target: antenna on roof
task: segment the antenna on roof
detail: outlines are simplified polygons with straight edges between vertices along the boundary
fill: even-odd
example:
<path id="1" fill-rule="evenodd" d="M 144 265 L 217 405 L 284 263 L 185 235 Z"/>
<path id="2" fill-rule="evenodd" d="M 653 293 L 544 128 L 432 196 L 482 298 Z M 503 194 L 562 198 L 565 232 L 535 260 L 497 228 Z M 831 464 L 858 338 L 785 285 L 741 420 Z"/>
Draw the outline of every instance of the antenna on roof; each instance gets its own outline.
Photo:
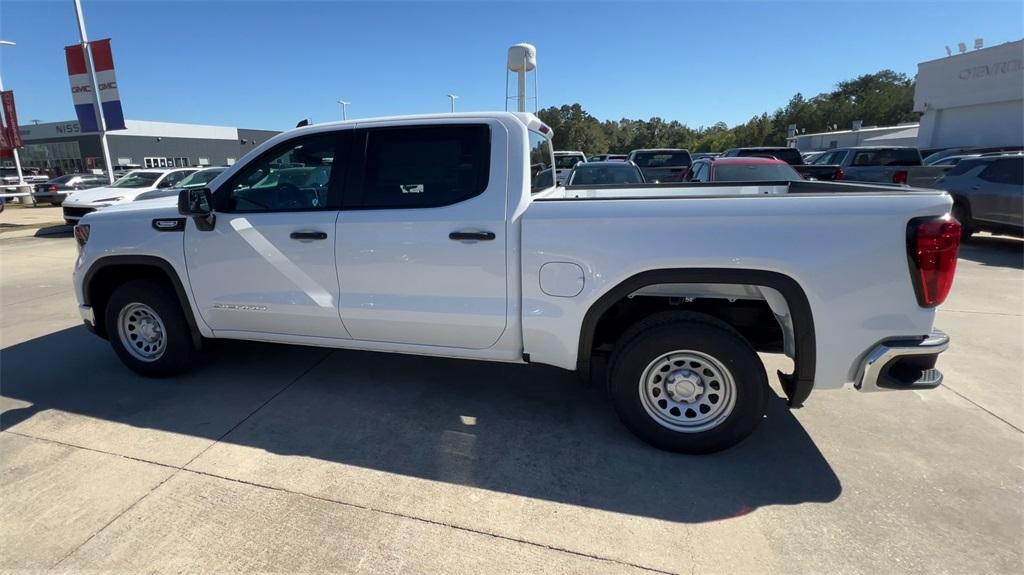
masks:
<path id="1" fill-rule="evenodd" d="M 296 128 L 298 128 L 306 126 L 311 125 L 311 120 L 307 118 L 300 121 L 296 124 Z"/>
<path id="2" fill-rule="evenodd" d="M 952 51 L 948 45 L 946 45 L 945 48 L 945 50 L 947 54 L 947 56 L 952 56 Z"/>

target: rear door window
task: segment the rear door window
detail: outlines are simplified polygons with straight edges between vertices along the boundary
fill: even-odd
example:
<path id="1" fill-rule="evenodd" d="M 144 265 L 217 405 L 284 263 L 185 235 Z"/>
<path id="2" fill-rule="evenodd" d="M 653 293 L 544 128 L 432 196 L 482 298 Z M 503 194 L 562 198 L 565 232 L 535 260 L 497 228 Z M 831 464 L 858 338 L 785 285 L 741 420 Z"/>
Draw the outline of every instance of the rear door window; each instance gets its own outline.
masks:
<path id="1" fill-rule="evenodd" d="M 366 131 L 365 157 L 359 206 L 363 208 L 416 208 L 445 206 L 467 200 L 484 192 L 488 185 L 490 174 L 490 127 L 481 124 L 370 129 Z"/>
<path id="2" fill-rule="evenodd" d="M 992 161 L 985 170 L 981 172 L 980 177 L 989 182 L 1021 186 L 1024 181 L 1024 175 L 1021 174 L 1024 169 L 1024 159 L 1020 158 L 1008 158 Z"/>

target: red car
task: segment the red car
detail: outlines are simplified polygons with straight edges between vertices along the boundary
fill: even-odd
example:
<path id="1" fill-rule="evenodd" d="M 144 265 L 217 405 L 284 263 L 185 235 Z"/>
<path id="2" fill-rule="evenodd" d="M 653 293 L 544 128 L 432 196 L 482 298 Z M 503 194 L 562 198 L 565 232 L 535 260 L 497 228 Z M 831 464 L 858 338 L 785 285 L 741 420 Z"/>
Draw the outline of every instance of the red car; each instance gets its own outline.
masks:
<path id="1" fill-rule="evenodd" d="M 704 158 L 694 161 L 688 172 L 684 176 L 684 181 L 697 182 L 787 181 L 795 181 L 803 179 L 800 174 L 784 161 L 775 158 L 753 157 L 719 157 L 715 158 Z"/>

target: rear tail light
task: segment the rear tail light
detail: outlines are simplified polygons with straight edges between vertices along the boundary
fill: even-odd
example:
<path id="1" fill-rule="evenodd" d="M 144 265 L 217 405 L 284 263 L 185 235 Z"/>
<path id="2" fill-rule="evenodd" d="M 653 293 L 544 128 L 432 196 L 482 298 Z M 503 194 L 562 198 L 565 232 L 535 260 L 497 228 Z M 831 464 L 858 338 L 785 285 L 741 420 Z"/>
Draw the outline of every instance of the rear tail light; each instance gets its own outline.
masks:
<path id="1" fill-rule="evenodd" d="M 905 170 L 898 170 L 893 173 L 892 180 L 893 184 L 907 184 L 908 178 L 908 172 Z"/>
<path id="2" fill-rule="evenodd" d="M 52 192 L 56 192 L 58 189 L 56 185 L 50 185 L 48 189 L 48 191 Z"/>
<path id="3" fill-rule="evenodd" d="M 843 172 L 842 168 L 837 168 L 834 173 L 834 179 L 835 181 L 839 181 L 844 180 L 845 176 L 844 172 Z"/>
<path id="4" fill-rule="evenodd" d="M 90 224 L 77 224 L 73 229 L 75 239 L 79 246 L 82 247 L 87 243 L 90 235 Z"/>
<path id="5" fill-rule="evenodd" d="M 949 215 L 939 218 L 916 218 L 909 223 L 907 248 L 909 264 L 915 291 L 919 304 L 924 307 L 934 307 L 944 302 L 950 291 L 955 273 L 961 234 L 961 224 Z"/>

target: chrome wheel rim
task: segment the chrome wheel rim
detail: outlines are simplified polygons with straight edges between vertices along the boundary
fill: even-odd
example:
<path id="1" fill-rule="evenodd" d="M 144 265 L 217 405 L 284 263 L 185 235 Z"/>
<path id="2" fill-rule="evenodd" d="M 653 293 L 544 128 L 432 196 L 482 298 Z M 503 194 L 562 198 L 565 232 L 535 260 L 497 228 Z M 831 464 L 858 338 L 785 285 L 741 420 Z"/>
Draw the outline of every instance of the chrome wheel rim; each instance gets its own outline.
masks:
<path id="1" fill-rule="evenodd" d="M 659 356 L 649 363 L 642 373 L 639 382 L 639 394 L 643 407 L 650 417 L 661 426 L 677 432 L 690 433 L 703 432 L 718 426 L 733 412 L 736 399 L 736 384 L 731 372 L 718 360 L 701 352 L 690 350 L 676 350 Z"/>
<path id="2" fill-rule="evenodd" d="M 118 317 L 118 334 L 123 347 L 135 358 L 141 361 L 150 362 L 158 360 L 163 354 L 166 348 L 166 334 L 163 322 L 157 313 L 149 306 L 139 303 L 131 303 L 122 308 Z"/>

